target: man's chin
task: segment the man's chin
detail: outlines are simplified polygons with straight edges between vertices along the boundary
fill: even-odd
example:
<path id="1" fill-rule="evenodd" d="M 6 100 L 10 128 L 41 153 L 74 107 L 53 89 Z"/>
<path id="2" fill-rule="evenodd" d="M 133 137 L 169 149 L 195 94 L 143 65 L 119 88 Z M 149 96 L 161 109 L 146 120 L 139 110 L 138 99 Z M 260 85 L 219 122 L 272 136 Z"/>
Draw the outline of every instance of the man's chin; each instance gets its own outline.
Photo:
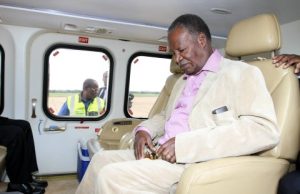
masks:
<path id="1" fill-rule="evenodd" d="M 193 75 L 194 73 L 194 71 L 190 68 L 186 66 L 182 66 L 181 69 L 183 70 L 186 75 Z"/>
<path id="2" fill-rule="evenodd" d="M 187 75 L 191 75 L 196 74 L 194 72 L 187 69 L 183 71 L 185 72 L 184 73 Z"/>

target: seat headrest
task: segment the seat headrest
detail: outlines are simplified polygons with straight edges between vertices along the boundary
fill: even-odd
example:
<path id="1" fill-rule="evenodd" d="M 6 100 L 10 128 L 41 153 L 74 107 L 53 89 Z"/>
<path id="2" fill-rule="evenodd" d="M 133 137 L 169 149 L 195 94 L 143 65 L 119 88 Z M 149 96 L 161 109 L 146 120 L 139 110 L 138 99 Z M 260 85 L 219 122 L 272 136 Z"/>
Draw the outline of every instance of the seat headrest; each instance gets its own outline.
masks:
<path id="1" fill-rule="evenodd" d="M 173 56 L 171 61 L 170 68 L 170 72 L 174 74 L 183 74 L 184 73 L 182 69 L 180 67 L 176 62 Z"/>
<path id="2" fill-rule="evenodd" d="M 281 46 L 281 34 L 279 25 L 276 16 L 272 14 L 261 14 L 241 21 L 234 25 L 229 33 L 225 49 L 226 54 L 233 57 L 238 57 L 267 52 L 278 50 Z"/>

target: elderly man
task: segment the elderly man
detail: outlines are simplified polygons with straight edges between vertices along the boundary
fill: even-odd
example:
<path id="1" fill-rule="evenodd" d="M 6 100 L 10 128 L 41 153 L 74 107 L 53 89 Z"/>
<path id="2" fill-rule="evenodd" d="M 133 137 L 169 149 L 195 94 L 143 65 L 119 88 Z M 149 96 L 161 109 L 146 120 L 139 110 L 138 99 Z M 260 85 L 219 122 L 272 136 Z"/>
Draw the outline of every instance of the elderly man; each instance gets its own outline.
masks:
<path id="1" fill-rule="evenodd" d="M 168 36 L 169 46 L 178 64 L 183 69 L 185 74 L 178 80 L 173 89 L 166 109 L 159 114 L 141 123 L 134 131 L 134 150 L 99 151 L 93 158 L 83 179 L 77 190 L 76 194 L 93 193 L 101 194 L 112 193 L 169 193 L 170 187 L 178 182 L 182 173 L 188 164 L 225 157 L 251 154 L 274 147 L 279 142 L 279 136 L 273 104 L 272 100 L 267 90 L 262 74 L 257 68 L 244 63 L 223 58 L 218 51 L 213 49 L 211 45 L 211 35 L 208 27 L 204 21 L 196 15 L 187 14 L 179 17 L 172 23 L 168 30 Z M 144 157 L 146 148 L 152 156 L 156 155 L 159 159 L 153 160 Z"/>

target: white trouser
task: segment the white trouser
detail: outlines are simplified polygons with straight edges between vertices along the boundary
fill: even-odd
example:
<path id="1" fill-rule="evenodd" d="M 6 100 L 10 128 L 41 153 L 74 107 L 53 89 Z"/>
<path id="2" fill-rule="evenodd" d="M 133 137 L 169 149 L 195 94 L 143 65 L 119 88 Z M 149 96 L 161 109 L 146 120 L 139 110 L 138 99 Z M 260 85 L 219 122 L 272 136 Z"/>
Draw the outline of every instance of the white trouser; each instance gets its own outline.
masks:
<path id="1" fill-rule="evenodd" d="M 167 194 L 172 186 L 177 183 L 184 169 L 184 165 L 172 164 L 163 160 L 152 160 L 148 159 L 136 160 L 134 156 L 133 150 L 112 150 L 108 151 L 100 151 L 94 155 L 84 176 L 75 194 L 153 194 Z"/>

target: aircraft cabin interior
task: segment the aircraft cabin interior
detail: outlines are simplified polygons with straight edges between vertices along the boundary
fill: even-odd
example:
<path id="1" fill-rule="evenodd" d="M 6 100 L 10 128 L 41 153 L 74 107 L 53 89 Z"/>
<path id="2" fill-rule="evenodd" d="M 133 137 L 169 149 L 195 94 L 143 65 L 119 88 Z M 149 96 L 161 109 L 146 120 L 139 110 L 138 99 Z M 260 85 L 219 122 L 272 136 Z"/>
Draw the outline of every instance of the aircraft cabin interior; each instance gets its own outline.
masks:
<path id="1" fill-rule="evenodd" d="M 272 1 L 248 0 L 212 0 L 208 1 L 190 0 L 181 1 L 177 0 L 151 1 L 127 0 L 123 1 L 113 0 L 108 1 L 102 0 L 55 0 L 47 1 L 25 0 L 0 0 L 0 116 L 28 121 L 32 128 L 38 171 L 33 174 L 36 179 L 48 181 L 48 187 L 44 189 L 46 194 L 74 194 L 84 175 L 93 156 L 105 150 L 118 150 L 133 149 L 134 141 L 134 128 L 142 122 L 165 112 L 168 102 L 172 100 L 172 91 L 178 81 L 185 76 L 184 70 L 179 67 L 168 40 L 168 27 L 181 14 L 194 14 L 200 16 L 207 24 L 212 35 L 211 42 L 213 49 L 219 51 L 225 58 L 248 63 L 261 71 L 268 92 L 273 101 L 279 132 L 279 140 L 277 145 L 258 152 L 244 155 L 220 158 L 194 163 L 185 169 L 178 183 L 168 193 L 187 194 L 203 193 L 208 194 L 222 193 L 227 194 L 285 194 L 277 192 L 279 180 L 287 173 L 294 170 L 300 146 L 300 101 L 299 84 L 300 74 L 295 72 L 294 65 L 285 69 L 281 67 L 276 68 L 272 61 L 272 57 L 282 54 L 291 54 L 300 55 L 300 12 L 300 0 Z M 0 138 L 0 193 L 6 193 L 9 180 L 6 169 L 8 149 L 2 144 Z M 91 106 L 83 108 L 76 102 L 90 94 L 94 94 Z M 246 93 L 250 88 L 244 88 Z"/>

